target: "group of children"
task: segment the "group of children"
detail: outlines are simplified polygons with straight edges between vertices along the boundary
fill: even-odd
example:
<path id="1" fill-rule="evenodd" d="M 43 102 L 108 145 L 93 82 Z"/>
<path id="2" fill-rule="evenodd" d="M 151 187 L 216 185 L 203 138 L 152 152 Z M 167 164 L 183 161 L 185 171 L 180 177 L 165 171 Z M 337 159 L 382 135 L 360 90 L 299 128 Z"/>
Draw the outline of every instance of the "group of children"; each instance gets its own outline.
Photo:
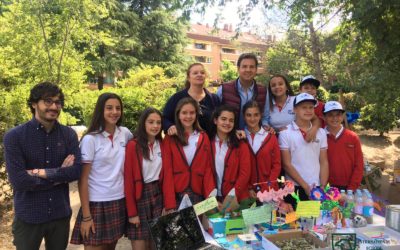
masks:
<path id="1" fill-rule="evenodd" d="M 317 103 L 315 97 L 307 93 L 302 93 L 294 97 L 292 115 L 296 118 L 276 135 L 262 124 L 263 108 L 255 101 L 248 101 L 241 110 L 246 126 L 244 140 L 237 136 L 238 115 L 235 107 L 220 105 L 212 114 L 209 134 L 205 133 L 199 124 L 198 119 L 200 112 L 198 102 L 190 97 L 183 98 L 177 103 L 174 114 L 176 132 L 162 138 L 162 114 L 154 108 L 147 108 L 142 112 L 137 128 L 133 134 L 127 128 L 120 126 L 123 115 L 123 105 L 121 100 L 116 94 L 104 93 L 98 99 L 88 131 L 81 141 L 81 149 L 84 166 L 79 183 L 81 206 L 73 232 L 71 244 L 84 244 L 87 249 L 96 249 L 100 247 L 113 249 L 120 237 L 125 234 L 131 240 L 133 249 L 151 249 L 151 244 L 147 221 L 176 210 L 186 194 L 194 204 L 214 195 L 220 203 L 233 188 L 239 202 L 256 198 L 256 192 L 278 187 L 277 180 L 281 173 L 281 167 L 286 173 L 287 178 L 293 180 L 302 200 L 307 200 L 312 186 L 324 186 L 328 183 L 343 189 L 356 189 L 361 182 L 363 167 L 361 148 L 357 135 L 342 126 L 344 110 L 338 102 L 327 102 L 324 106 L 321 117 L 326 125 L 325 129 L 315 127 L 311 121 L 315 118 L 314 110 Z M 316 133 L 311 142 L 306 140 L 306 135 L 313 127 Z M 288 198 L 286 202 L 295 206 L 294 201 Z"/>

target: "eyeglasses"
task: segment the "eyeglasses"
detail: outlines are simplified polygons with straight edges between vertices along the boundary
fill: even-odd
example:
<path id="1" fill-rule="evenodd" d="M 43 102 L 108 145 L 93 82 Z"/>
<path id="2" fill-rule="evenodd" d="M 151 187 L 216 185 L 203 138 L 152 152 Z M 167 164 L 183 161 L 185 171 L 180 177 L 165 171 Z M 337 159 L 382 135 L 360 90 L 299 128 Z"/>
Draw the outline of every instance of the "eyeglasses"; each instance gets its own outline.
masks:
<path id="1" fill-rule="evenodd" d="M 53 106 L 51 105 L 56 104 L 57 107 L 62 107 L 63 103 L 64 102 L 60 100 L 56 100 L 54 101 L 53 99 L 49 98 L 45 99 L 43 99 L 45 105 L 48 107 Z"/>

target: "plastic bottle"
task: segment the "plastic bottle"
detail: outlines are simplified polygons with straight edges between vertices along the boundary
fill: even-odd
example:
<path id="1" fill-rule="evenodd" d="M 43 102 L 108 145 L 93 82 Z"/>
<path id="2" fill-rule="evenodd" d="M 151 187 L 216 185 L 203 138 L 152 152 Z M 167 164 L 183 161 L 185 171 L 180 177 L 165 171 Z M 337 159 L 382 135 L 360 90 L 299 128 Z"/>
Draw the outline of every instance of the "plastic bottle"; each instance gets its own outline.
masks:
<path id="1" fill-rule="evenodd" d="M 365 198 L 363 209 L 363 213 L 362 213 L 364 217 L 372 217 L 373 213 L 373 200 L 371 194 L 367 193 L 366 196 L 366 200 Z"/>
<path id="2" fill-rule="evenodd" d="M 354 202 L 354 198 L 353 191 L 351 190 L 347 190 L 347 194 L 346 197 L 347 199 L 346 206 L 351 206 L 352 208 L 350 216 L 350 218 L 345 218 L 347 227 L 352 227 L 353 224 L 352 219 L 354 217 L 353 212 L 354 214 L 354 206 L 355 206 Z"/>
<path id="3" fill-rule="evenodd" d="M 340 197 L 339 202 L 341 206 L 345 206 L 345 205 L 347 202 L 347 196 L 345 190 L 341 190 L 340 193 Z"/>
<path id="4" fill-rule="evenodd" d="M 347 190 L 347 202 L 348 204 L 353 203 L 354 205 L 354 198 L 353 191 L 351 190 Z"/>
<path id="5" fill-rule="evenodd" d="M 356 192 L 355 203 L 355 207 L 354 212 L 357 214 L 362 215 L 363 213 L 363 200 L 361 190 L 357 190 Z"/>

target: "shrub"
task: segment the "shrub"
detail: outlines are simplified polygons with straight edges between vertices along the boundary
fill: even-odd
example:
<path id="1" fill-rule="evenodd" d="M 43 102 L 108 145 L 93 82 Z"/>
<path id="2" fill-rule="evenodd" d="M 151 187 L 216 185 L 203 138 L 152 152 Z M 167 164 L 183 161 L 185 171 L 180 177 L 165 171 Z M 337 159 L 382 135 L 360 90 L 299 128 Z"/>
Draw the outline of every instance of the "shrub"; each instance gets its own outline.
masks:
<path id="1" fill-rule="evenodd" d="M 236 79 L 238 76 L 237 69 L 235 65 L 231 62 L 227 60 L 223 60 L 222 63 L 222 69 L 220 72 L 220 77 L 222 81 L 223 82 L 227 82 Z"/>
<path id="2" fill-rule="evenodd" d="M 396 125 L 396 119 L 398 118 L 396 115 L 396 110 L 395 105 L 390 105 L 385 104 L 381 105 L 373 104 L 368 104 L 361 109 L 361 125 L 366 129 L 374 129 L 378 131 L 382 137 L 385 132 L 386 133 L 393 129 Z"/>

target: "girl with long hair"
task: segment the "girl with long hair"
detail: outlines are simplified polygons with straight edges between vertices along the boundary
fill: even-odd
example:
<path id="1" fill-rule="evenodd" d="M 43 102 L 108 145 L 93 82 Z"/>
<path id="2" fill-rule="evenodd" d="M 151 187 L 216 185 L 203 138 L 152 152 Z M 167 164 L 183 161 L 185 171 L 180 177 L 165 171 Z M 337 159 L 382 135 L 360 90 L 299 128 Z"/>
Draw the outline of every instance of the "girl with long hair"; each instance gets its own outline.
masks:
<path id="1" fill-rule="evenodd" d="M 135 132 L 135 138 L 127 144 L 126 151 L 124 181 L 127 209 L 129 220 L 127 235 L 131 241 L 132 249 L 151 249 L 152 245 L 150 240 L 151 236 L 147 225 L 147 221 L 161 216 L 163 209 L 169 212 L 175 208 L 173 180 L 169 172 L 164 171 L 164 153 L 161 134 L 162 115 L 158 110 L 150 107 L 144 110 L 140 117 L 138 126 Z"/>
<path id="2" fill-rule="evenodd" d="M 236 129 L 238 125 L 235 108 L 227 105 L 221 105 L 214 113 L 212 119 L 213 121 L 211 137 L 212 159 L 214 175 L 216 179 L 217 187 L 217 196 L 219 201 L 223 201 L 227 194 L 234 188 L 236 196 L 239 202 L 249 198 L 248 185 L 251 173 L 251 166 L 250 153 L 245 141 L 239 141 L 236 135 Z"/>
<path id="3" fill-rule="evenodd" d="M 176 107 L 175 114 L 176 134 L 171 136 L 167 135 L 164 140 L 166 148 L 166 157 L 168 158 L 166 163 L 167 171 L 171 172 L 173 176 L 176 195 L 176 201 L 178 206 L 186 193 L 193 204 L 200 202 L 209 196 L 215 188 L 215 182 L 212 171 L 211 164 L 210 142 L 206 133 L 201 128 L 198 121 L 199 111 L 199 107 L 197 101 L 190 97 L 187 97 L 180 100 Z"/>
<path id="4" fill-rule="evenodd" d="M 245 131 L 249 149 L 250 149 L 252 165 L 252 174 L 250 180 L 250 195 L 252 198 L 256 198 L 256 191 L 263 191 L 270 188 L 278 188 L 277 182 L 281 169 L 281 158 L 279 144 L 275 135 L 268 132 L 261 125 L 261 110 L 258 103 L 254 101 L 250 101 L 243 106 L 243 114 L 246 124 Z M 263 184 L 252 185 L 256 183 L 261 183 Z"/>
<path id="5" fill-rule="evenodd" d="M 118 239 L 125 234 L 126 224 L 126 210 L 124 188 L 124 179 L 123 172 L 125 156 L 125 147 L 127 143 L 132 137 L 132 133 L 125 127 L 121 126 L 123 115 L 123 105 L 119 96 L 113 93 L 103 93 L 98 98 L 89 127 L 81 142 L 80 148 L 81 148 L 83 168 L 78 185 L 81 205 L 72 234 L 71 241 L 72 244 L 84 244 L 84 249 L 115 249 Z"/>

